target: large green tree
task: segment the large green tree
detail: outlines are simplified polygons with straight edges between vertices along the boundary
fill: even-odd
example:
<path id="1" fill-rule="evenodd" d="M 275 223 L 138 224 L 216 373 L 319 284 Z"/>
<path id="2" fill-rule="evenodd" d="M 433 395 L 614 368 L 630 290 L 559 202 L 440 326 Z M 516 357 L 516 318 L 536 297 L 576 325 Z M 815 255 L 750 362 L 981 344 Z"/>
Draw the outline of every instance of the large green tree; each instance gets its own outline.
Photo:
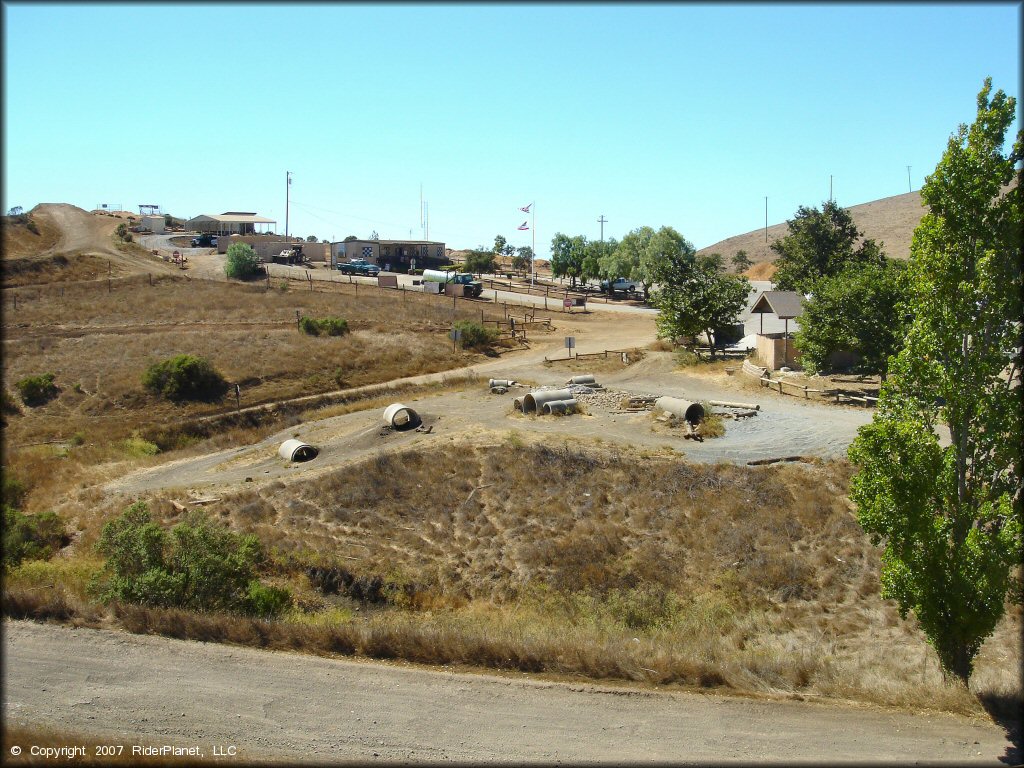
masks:
<path id="1" fill-rule="evenodd" d="M 1024 156 L 1024 133 L 1019 133 L 1010 153 L 1003 155 L 1004 139 L 1014 119 L 1015 101 L 1000 91 L 992 94 L 989 78 L 977 98 L 977 118 L 971 126 L 961 125 L 920 193 L 929 210 L 914 234 L 909 269 L 910 302 L 914 315 L 905 347 L 893 362 L 873 422 L 861 429 L 849 452 L 859 469 L 850 489 L 861 525 L 876 543 L 883 542 L 882 596 L 896 600 L 903 616 L 912 610 L 938 656 L 944 672 L 967 683 L 976 654 L 1001 617 L 1014 566 L 1024 557 L 1022 532 L 1021 447 L 1022 282 L 1020 265 L 1022 216 L 1021 171 L 1015 167 Z M 948 446 L 938 437 L 948 427 Z"/>
<path id="2" fill-rule="evenodd" d="M 854 367 L 860 372 L 887 374 L 889 358 L 902 348 L 907 328 L 905 265 L 901 262 L 888 262 L 883 266 L 875 265 L 849 266 L 836 276 L 821 278 L 815 282 L 810 297 L 805 300 L 795 343 L 801 351 L 801 365 L 811 373 L 829 371 L 831 354 L 844 351 L 855 353 L 860 357 Z"/>
<path id="3" fill-rule="evenodd" d="M 551 262 L 552 274 L 556 277 L 569 277 L 571 281 L 571 286 L 575 287 L 577 281 L 583 274 L 583 265 L 586 254 L 587 239 L 582 235 L 570 236 L 556 232 L 551 243 Z"/>
<path id="4" fill-rule="evenodd" d="M 652 303 L 660 310 L 656 322 L 659 337 L 673 339 L 694 338 L 703 333 L 708 339 L 712 360 L 715 355 L 716 337 L 721 330 L 735 322 L 749 295 L 749 283 L 745 278 L 722 273 L 716 260 L 697 257 L 693 245 L 674 230 L 663 227 L 661 244 L 654 249 L 660 256 L 652 265 L 651 279 L 659 285 L 652 297 Z"/>
<path id="5" fill-rule="evenodd" d="M 885 257 L 875 240 L 865 239 L 855 247 L 861 235 L 857 229 L 849 212 L 832 201 L 823 203 L 822 210 L 800 206 L 794 219 L 787 221 L 788 235 L 772 243 L 770 247 L 778 256 L 773 281 L 778 289 L 806 293 L 811 291 L 816 280 L 823 276 L 834 276 L 851 264 L 861 265 L 870 263 L 881 264 Z"/>

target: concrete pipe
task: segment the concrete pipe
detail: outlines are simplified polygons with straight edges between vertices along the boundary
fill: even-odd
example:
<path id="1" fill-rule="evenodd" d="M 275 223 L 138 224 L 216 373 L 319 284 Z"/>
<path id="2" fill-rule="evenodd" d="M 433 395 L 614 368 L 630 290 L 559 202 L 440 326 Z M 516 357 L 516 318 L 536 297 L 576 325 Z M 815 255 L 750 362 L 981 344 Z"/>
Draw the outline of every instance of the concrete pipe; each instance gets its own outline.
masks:
<path id="1" fill-rule="evenodd" d="M 519 396 L 514 398 L 513 403 L 515 410 L 522 412 L 524 409 L 524 404 L 525 396 Z"/>
<path id="2" fill-rule="evenodd" d="M 489 388 L 502 387 L 508 388 L 516 385 L 516 382 L 512 380 L 490 379 L 489 382 Z"/>
<path id="3" fill-rule="evenodd" d="M 314 458 L 318 455 L 318 449 L 299 440 L 295 439 L 288 439 L 279 448 L 279 455 L 283 458 L 289 461 L 301 462 L 308 461 Z"/>
<path id="4" fill-rule="evenodd" d="M 705 412 L 703 407 L 699 403 L 695 403 L 672 397 L 665 396 L 658 398 L 655 402 L 656 408 L 667 412 L 684 419 L 691 424 L 697 424 L 704 418 Z"/>
<path id="5" fill-rule="evenodd" d="M 542 407 L 544 415 L 565 414 L 575 413 L 577 408 L 577 401 L 574 399 L 560 400 L 545 402 Z"/>
<path id="6" fill-rule="evenodd" d="M 532 392 L 524 396 L 523 401 L 523 413 L 539 413 L 544 403 L 559 400 L 567 400 L 572 399 L 572 393 L 567 389 L 562 389 L 558 390 L 549 390 Z"/>
<path id="7" fill-rule="evenodd" d="M 594 375 L 589 374 L 585 375 L 580 375 L 574 376 L 569 380 L 568 384 L 575 384 L 592 385 L 596 384 L 596 378 Z"/>
<path id="8" fill-rule="evenodd" d="M 508 393 L 508 388 L 505 386 L 493 386 L 488 390 L 492 394 L 496 394 L 500 395 Z"/>
<path id="9" fill-rule="evenodd" d="M 420 419 L 415 410 L 401 403 L 396 403 L 388 406 L 385 410 L 383 418 L 386 425 L 394 429 L 400 430 L 413 428 L 419 425 Z"/>

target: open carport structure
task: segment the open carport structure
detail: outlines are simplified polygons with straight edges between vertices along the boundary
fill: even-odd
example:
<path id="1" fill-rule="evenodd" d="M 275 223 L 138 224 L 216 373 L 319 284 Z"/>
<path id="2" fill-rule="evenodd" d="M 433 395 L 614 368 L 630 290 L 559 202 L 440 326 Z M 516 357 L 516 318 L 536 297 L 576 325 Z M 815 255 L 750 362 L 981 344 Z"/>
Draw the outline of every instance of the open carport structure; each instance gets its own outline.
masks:
<path id="1" fill-rule="evenodd" d="M 271 219 L 259 216 L 254 212 L 240 212 L 231 211 L 221 214 L 202 214 L 191 219 L 186 223 L 189 229 L 196 232 L 220 235 L 227 235 L 236 234 L 241 235 L 254 234 L 260 231 L 267 232 L 276 221 Z M 258 228 L 262 226 L 262 231 Z"/>

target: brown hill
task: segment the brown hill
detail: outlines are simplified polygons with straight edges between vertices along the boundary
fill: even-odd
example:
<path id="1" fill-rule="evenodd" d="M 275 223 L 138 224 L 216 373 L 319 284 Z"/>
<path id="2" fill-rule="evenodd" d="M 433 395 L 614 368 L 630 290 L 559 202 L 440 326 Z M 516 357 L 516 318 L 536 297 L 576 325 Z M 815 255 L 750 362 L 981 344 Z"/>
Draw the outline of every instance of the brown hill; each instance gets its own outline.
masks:
<path id="1" fill-rule="evenodd" d="M 163 262 L 152 259 L 144 249 L 133 243 L 121 243 L 115 236 L 116 226 L 126 222 L 124 216 L 99 212 L 89 212 L 70 204 L 58 203 L 44 203 L 36 206 L 24 216 L 4 216 L 1 269 L 4 286 L 12 286 L 59 281 L 96 279 L 111 274 L 116 276 L 164 269 Z"/>
<path id="2" fill-rule="evenodd" d="M 908 259 L 913 232 L 928 209 L 923 206 L 919 192 L 915 191 L 847 208 L 858 229 L 868 238 L 872 238 L 882 246 L 884 252 L 891 258 Z M 789 234 L 786 222 L 768 226 L 766 243 L 764 228 L 728 238 L 698 251 L 701 256 L 718 252 L 725 257 L 727 263 L 740 250 L 745 250 L 748 257 L 755 265 L 747 275 L 755 279 L 766 279 L 770 276 L 766 267 L 760 267 L 761 262 L 773 262 L 777 255 L 770 249 L 770 243 Z"/>

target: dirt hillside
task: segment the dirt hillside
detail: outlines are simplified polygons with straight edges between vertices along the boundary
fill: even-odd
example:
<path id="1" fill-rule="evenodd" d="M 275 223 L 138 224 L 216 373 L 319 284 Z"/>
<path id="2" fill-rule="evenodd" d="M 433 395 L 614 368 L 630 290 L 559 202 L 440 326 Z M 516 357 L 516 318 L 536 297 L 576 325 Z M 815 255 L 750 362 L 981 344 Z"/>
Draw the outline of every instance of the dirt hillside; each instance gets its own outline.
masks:
<path id="1" fill-rule="evenodd" d="M 913 232 L 926 212 L 921 201 L 920 192 L 915 192 L 894 196 L 848 208 L 857 228 L 868 238 L 872 238 L 883 245 L 883 249 L 888 256 L 901 259 L 908 259 Z M 770 244 L 788 233 L 786 221 L 767 227 L 767 242 L 764 228 L 731 237 L 699 250 L 700 256 L 716 252 L 722 254 L 728 262 L 739 250 L 745 250 L 749 259 L 757 265 L 761 262 L 774 261 L 776 254 L 770 250 Z M 758 273 L 749 275 L 757 279 L 767 279 L 770 275 Z M 788 215 L 795 216 L 795 211 Z"/>
<path id="2" fill-rule="evenodd" d="M 66 203 L 43 203 L 33 208 L 24 220 L 19 217 L 4 217 L 2 272 L 4 286 L 60 281 L 97 279 L 108 275 L 119 276 L 144 272 L 166 271 L 167 267 L 162 260 L 155 259 L 135 243 L 120 243 L 114 234 L 119 224 L 128 222 L 123 215 L 87 211 Z"/>

